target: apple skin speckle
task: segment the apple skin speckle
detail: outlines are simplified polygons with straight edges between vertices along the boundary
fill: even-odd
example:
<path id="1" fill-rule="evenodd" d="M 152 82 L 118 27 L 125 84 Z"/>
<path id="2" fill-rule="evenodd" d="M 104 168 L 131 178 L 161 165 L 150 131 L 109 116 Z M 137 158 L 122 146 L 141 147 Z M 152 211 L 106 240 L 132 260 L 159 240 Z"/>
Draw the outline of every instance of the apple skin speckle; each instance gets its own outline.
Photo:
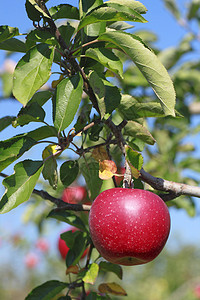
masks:
<path id="1" fill-rule="evenodd" d="M 94 201 L 90 210 L 89 221 L 90 232 L 94 245 L 101 255 L 103 257 L 110 262 L 127 266 L 143 264 L 151 261 L 157 257 L 165 245 L 169 235 L 170 229 L 170 217 L 168 209 L 165 203 L 160 197 L 153 193 L 148 191 L 137 189 L 114 188 L 102 192 Z"/>

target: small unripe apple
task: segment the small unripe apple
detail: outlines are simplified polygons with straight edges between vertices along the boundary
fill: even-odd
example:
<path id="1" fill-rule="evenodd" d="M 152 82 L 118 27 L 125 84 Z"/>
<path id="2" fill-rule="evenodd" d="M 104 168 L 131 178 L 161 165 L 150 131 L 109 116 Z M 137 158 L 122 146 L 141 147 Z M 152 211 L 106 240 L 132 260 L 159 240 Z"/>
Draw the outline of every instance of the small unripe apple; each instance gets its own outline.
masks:
<path id="1" fill-rule="evenodd" d="M 87 196 L 87 192 L 85 188 L 86 187 L 80 186 L 73 186 L 75 187 L 70 187 L 66 188 L 63 192 L 62 199 L 64 202 L 72 204 L 76 204 L 81 202 L 85 202 L 83 201 L 86 200 Z"/>
<path id="2" fill-rule="evenodd" d="M 89 224 L 91 236 L 94 245 L 101 255 L 103 257 L 110 262 L 123 265 L 137 265 L 149 262 L 156 258 L 163 248 L 168 238 L 170 230 L 170 217 L 167 206 L 160 197 L 153 193 L 148 191 L 138 189 L 114 188 L 102 192 L 97 197 L 92 204 L 89 216 Z"/>
<path id="3" fill-rule="evenodd" d="M 70 248 L 66 245 L 65 241 L 59 237 L 58 242 L 58 249 L 62 258 L 65 259 L 68 252 Z M 70 227 L 67 231 L 73 230 L 71 231 L 74 232 L 78 230 L 80 230 L 74 227 Z M 88 248 L 86 248 L 81 258 L 84 258 L 87 254 L 88 252 Z"/>

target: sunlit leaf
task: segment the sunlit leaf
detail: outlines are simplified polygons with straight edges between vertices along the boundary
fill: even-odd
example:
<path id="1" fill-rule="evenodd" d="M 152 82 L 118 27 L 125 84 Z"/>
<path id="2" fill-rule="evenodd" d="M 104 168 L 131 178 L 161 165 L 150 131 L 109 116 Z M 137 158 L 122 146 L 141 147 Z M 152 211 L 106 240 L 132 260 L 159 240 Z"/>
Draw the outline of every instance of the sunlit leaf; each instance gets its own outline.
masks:
<path id="1" fill-rule="evenodd" d="M 54 53 L 54 49 L 46 44 L 39 44 L 29 50 L 19 61 L 14 72 L 13 79 L 13 93 L 17 100 L 24 105 L 29 101 L 36 91 L 46 83 L 50 76 Z"/>
<path id="2" fill-rule="evenodd" d="M 61 131 L 68 127 L 71 123 L 72 122 L 77 111 L 82 98 L 83 86 L 83 82 L 82 77 L 78 74 L 75 75 L 69 78 L 63 79 L 58 85 L 56 89 L 55 97 L 54 102 L 54 126 L 58 129 L 56 130 Z"/>
<path id="3" fill-rule="evenodd" d="M 85 52 L 84 56 L 89 57 L 97 61 L 107 68 L 119 75 L 119 76 L 123 78 L 123 66 L 121 61 L 111 50 L 103 48 L 98 48 L 92 49 L 94 48 L 90 48 Z"/>
<path id="4" fill-rule="evenodd" d="M 85 283 L 94 284 L 98 275 L 99 269 L 99 265 L 95 263 L 92 263 L 89 267 L 89 268 L 86 273 L 84 277 L 82 279 Z"/>
<path id="5" fill-rule="evenodd" d="M 147 129 L 147 128 L 136 122 L 132 121 L 128 121 L 128 122 L 124 129 L 125 129 L 125 134 L 129 136 L 131 136 L 140 139 L 145 142 L 151 145 L 153 145 L 155 142 L 155 140 L 151 134 Z"/>
<path id="6" fill-rule="evenodd" d="M 126 21 L 143 22 L 143 23 L 147 22 L 137 11 L 127 6 L 116 3 L 107 2 L 93 10 L 88 13 L 80 22 L 78 28 L 78 30 L 90 24 L 102 21 L 117 21 L 121 20 L 122 21 Z"/>
<path id="7" fill-rule="evenodd" d="M 169 75 L 164 67 L 160 62 L 156 56 L 149 48 L 145 46 L 141 39 L 137 36 L 128 33 L 122 32 L 112 31 L 114 32 L 107 32 L 101 35 L 98 39 L 104 41 L 110 42 L 116 45 L 132 60 L 143 74 L 146 79 L 152 87 L 159 100 L 166 115 L 175 115 L 174 109 L 176 96 L 172 81 Z"/>
<path id="8" fill-rule="evenodd" d="M 77 7 L 72 6 L 68 4 L 61 4 L 50 8 L 49 11 L 51 15 L 54 20 L 61 19 L 74 19 L 79 20 L 79 11 Z"/>
<path id="9" fill-rule="evenodd" d="M 6 190 L 0 202 L 0 212 L 5 213 L 15 208 L 22 203 L 29 199 L 39 177 L 43 166 L 43 162 L 39 161 L 26 160 L 16 164 L 14 168 L 15 172 L 14 174 L 8 177 L 3 180 L 3 185 L 5 186 Z"/>
<path id="10" fill-rule="evenodd" d="M 49 19 L 50 17 L 45 11 L 41 9 L 37 3 L 37 1 L 35 0 L 26 0 L 26 1 L 25 5 L 27 14 L 29 18 L 33 21 L 40 21 L 41 17 L 42 16 Z"/>
<path id="11" fill-rule="evenodd" d="M 147 11 L 147 9 L 141 2 L 133 0 L 111 0 L 104 2 L 107 3 L 117 3 L 128 7 L 136 11 L 141 14 L 145 14 Z"/>

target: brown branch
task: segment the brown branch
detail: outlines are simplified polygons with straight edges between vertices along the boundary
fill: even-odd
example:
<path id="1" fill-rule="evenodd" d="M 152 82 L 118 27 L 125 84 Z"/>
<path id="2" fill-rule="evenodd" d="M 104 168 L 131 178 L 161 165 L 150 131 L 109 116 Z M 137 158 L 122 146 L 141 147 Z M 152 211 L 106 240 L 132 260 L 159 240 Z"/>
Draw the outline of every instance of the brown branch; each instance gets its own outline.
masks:
<path id="1" fill-rule="evenodd" d="M 89 211 L 91 206 L 90 205 L 82 204 L 72 204 L 64 202 L 62 199 L 51 196 L 48 192 L 41 190 L 34 189 L 33 192 L 35 194 L 41 197 L 46 200 L 48 200 L 56 205 L 58 207 L 53 211 L 69 210 L 78 211 Z"/>
<path id="2" fill-rule="evenodd" d="M 181 195 L 187 195 L 191 196 L 198 197 L 200 198 L 200 187 L 192 186 L 186 184 L 173 182 L 171 181 L 165 180 L 161 178 L 152 176 L 152 175 L 148 173 L 143 169 L 141 169 L 140 172 L 140 179 L 147 183 L 154 188 L 154 189 L 171 193 L 171 200 Z"/>

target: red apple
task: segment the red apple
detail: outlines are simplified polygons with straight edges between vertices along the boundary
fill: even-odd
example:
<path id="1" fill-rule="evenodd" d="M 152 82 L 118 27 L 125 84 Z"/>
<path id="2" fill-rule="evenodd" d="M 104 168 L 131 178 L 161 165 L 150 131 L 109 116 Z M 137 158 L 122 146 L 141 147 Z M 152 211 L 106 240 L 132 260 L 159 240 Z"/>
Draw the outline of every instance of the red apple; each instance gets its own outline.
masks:
<path id="1" fill-rule="evenodd" d="M 39 261 L 39 256 L 38 258 L 37 254 L 31 252 L 29 253 L 28 253 L 25 257 L 24 261 L 27 268 L 32 269 L 37 265 Z"/>
<path id="2" fill-rule="evenodd" d="M 67 203 L 76 204 L 84 201 L 87 197 L 87 192 L 85 188 L 86 187 L 80 186 L 75 186 L 73 187 L 69 187 L 67 188 L 63 191 L 62 200 Z"/>
<path id="3" fill-rule="evenodd" d="M 167 240 L 170 229 L 170 217 L 167 206 L 160 197 L 153 193 L 148 191 L 137 189 L 114 188 L 112 189 L 106 190 L 99 194 L 92 204 L 89 216 L 89 224 L 91 237 L 96 248 L 105 259 L 113 263 L 124 265 L 137 265 L 146 263 L 156 258 L 163 248 Z"/>
<path id="4" fill-rule="evenodd" d="M 60 253 L 62 258 L 65 259 L 67 254 L 69 250 L 69 248 L 66 244 L 64 240 L 61 239 L 61 237 L 59 237 L 58 242 L 58 249 Z M 88 248 L 86 248 L 81 258 L 83 258 L 87 255 L 88 251 Z M 66 231 L 72 230 L 72 232 L 74 232 L 80 229 L 73 227 L 70 228 Z"/>
<path id="5" fill-rule="evenodd" d="M 196 285 L 194 289 L 194 293 L 197 299 L 200 299 L 200 284 L 199 284 L 197 285 Z"/>

